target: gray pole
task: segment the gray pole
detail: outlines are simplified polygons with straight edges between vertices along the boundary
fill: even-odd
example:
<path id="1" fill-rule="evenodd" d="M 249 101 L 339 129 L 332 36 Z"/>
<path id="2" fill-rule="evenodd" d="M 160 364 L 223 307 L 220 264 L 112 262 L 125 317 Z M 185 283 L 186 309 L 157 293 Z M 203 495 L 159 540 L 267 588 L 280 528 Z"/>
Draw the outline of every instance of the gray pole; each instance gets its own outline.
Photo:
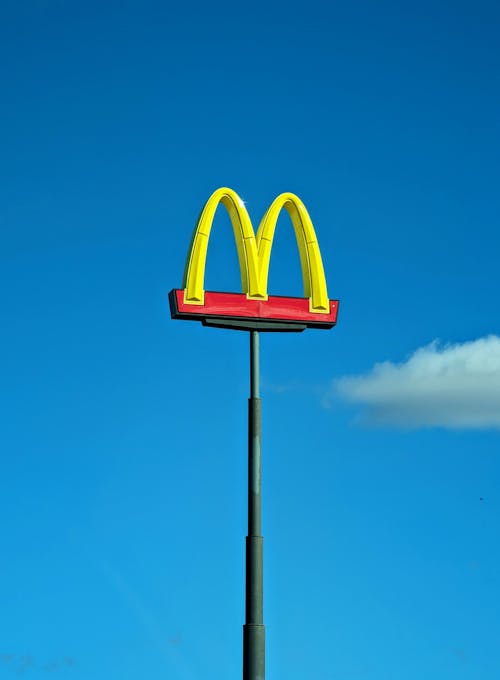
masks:
<path id="1" fill-rule="evenodd" d="M 259 332 L 250 330 L 250 391 L 248 425 L 248 535 L 246 539 L 246 604 L 245 623 L 243 627 L 243 680 L 265 680 L 265 628 L 263 624 L 263 538 L 261 534 L 261 404 L 259 386 Z"/>

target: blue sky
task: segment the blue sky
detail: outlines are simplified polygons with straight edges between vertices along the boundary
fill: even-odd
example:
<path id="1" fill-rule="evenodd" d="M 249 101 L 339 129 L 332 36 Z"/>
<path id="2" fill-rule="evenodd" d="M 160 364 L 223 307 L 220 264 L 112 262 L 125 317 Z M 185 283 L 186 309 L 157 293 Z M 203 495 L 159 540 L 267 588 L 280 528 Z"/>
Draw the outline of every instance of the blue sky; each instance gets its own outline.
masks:
<path id="1" fill-rule="evenodd" d="M 0 678 L 58 675 L 93 680 L 151 678 L 223 680 L 240 676 L 246 520 L 246 401 L 248 394 L 247 335 L 169 320 L 167 291 L 179 286 L 191 231 L 205 199 L 219 186 L 232 186 L 244 199 L 255 224 L 278 192 L 295 191 L 307 205 L 319 238 L 331 297 L 342 300 L 336 329 L 261 338 L 264 426 L 263 515 L 268 678 L 332 680 L 497 680 L 500 675 L 499 571 L 500 469 L 499 232 L 499 4 L 494 2 L 421 2 L 194 4 L 4 0 L 0 12 L 0 181 L 1 362 Z M 221 209 L 215 219 L 207 266 L 207 289 L 239 290 L 239 271 L 229 220 Z M 285 216 L 279 221 L 270 274 L 270 293 L 301 295 L 300 267 L 291 227 Z"/>

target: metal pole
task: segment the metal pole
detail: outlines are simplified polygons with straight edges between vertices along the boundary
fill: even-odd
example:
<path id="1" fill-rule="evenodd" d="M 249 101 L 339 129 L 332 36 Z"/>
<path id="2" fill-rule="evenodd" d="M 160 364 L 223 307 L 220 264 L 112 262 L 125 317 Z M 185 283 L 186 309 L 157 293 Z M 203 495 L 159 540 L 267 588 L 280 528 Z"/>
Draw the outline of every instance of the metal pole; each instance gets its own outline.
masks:
<path id="1" fill-rule="evenodd" d="M 248 534 L 246 538 L 246 604 L 245 623 L 243 627 L 243 680 L 265 680 L 265 628 L 263 624 L 263 538 L 261 534 L 261 404 L 259 386 L 259 332 L 250 330 L 250 391 L 248 421 Z"/>

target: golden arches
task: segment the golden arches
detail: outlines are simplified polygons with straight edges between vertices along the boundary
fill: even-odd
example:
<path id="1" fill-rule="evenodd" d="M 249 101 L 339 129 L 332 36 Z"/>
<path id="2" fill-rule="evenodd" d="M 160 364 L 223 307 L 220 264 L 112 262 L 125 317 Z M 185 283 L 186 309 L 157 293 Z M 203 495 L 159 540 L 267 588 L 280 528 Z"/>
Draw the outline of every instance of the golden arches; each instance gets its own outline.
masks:
<path id="1" fill-rule="evenodd" d="M 292 220 L 300 255 L 304 288 L 304 297 L 309 298 L 310 311 L 320 313 L 329 313 L 330 307 L 322 261 L 317 238 L 309 215 L 302 201 L 293 193 L 283 193 L 276 198 L 266 212 L 261 222 L 256 237 L 253 229 L 249 215 L 243 202 L 236 192 L 228 188 L 220 188 L 211 195 L 200 214 L 193 236 L 186 264 L 183 283 L 185 304 L 204 305 L 204 276 L 208 242 L 216 209 L 221 202 L 228 211 L 234 231 L 241 272 L 242 290 L 251 299 L 267 299 L 267 285 L 271 251 L 277 220 L 282 209 L 286 209 Z"/>

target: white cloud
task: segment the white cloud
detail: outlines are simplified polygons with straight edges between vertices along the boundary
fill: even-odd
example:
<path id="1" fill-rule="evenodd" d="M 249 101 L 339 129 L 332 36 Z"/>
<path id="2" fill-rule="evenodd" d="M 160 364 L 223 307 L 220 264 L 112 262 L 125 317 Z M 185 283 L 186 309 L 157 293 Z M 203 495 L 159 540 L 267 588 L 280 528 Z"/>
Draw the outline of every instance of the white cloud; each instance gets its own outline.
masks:
<path id="1" fill-rule="evenodd" d="M 363 420 L 373 425 L 390 425 L 413 428 L 427 427 L 468 428 L 500 428 L 500 337 L 493 335 L 461 344 L 440 346 L 437 341 L 418 349 L 403 363 L 384 362 L 375 365 L 371 371 L 363 375 L 342 377 L 334 382 L 334 393 L 345 400 L 366 406 L 366 411 Z"/>

